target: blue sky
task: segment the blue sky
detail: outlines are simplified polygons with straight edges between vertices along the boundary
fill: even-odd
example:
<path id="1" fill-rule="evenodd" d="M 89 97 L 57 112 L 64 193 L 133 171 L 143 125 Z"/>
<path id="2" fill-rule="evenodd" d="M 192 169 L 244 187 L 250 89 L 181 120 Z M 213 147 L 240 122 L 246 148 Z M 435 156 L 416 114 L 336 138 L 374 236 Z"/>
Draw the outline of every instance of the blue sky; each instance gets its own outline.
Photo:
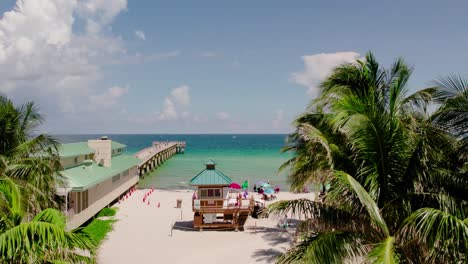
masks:
<path id="1" fill-rule="evenodd" d="M 0 91 L 19 103 L 29 100 L 38 101 L 47 120 L 42 130 L 54 133 L 285 133 L 290 131 L 290 123 L 317 93 L 317 84 L 334 65 L 360 58 L 370 49 L 384 65 L 388 65 L 399 55 L 416 68 L 409 86 L 414 90 L 429 85 L 431 80 L 443 74 L 459 73 L 467 77 L 468 59 L 468 1 L 296 1 L 292 4 L 280 1 L 164 1 L 88 0 L 71 1 L 51 0 L 25 0 L 14 12 L 15 1 L 1 1 L 0 13 L 11 11 L 0 19 L 0 74 L 4 77 L 0 82 Z"/>

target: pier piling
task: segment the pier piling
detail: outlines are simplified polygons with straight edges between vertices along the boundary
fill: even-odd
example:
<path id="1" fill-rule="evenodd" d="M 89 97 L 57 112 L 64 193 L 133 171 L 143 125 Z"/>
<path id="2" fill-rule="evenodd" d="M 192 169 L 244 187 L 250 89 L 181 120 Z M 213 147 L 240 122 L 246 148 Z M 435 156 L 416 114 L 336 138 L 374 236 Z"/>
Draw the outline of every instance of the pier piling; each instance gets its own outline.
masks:
<path id="1" fill-rule="evenodd" d="M 138 172 L 140 177 L 149 172 L 154 170 L 171 157 L 176 154 L 184 154 L 185 150 L 186 143 L 182 141 L 178 141 L 166 142 L 154 141 L 152 146 L 144 149 L 135 154 L 135 157 L 140 158 L 141 162 L 138 167 Z"/>

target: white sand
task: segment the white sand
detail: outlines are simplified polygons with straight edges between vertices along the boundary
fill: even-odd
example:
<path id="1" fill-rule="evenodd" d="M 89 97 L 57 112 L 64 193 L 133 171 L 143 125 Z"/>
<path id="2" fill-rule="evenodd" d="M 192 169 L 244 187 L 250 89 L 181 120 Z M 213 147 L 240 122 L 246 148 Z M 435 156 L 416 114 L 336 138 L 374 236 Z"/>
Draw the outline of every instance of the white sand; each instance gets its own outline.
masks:
<path id="1" fill-rule="evenodd" d="M 226 264 L 231 263 L 273 263 L 276 256 L 290 247 L 293 229 L 283 232 L 277 227 L 278 219 L 256 219 L 249 217 L 245 225 L 245 231 L 213 231 L 205 230 L 201 232 L 191 229 L 193 218 L 191 203 L 192 191 L 173 191 L 155 190 L 149 197 L 150 205 L 142 202 L 144 194 L 147 190 L 138 190 L 130 198 L 115 206 L 120 208 L 115 218 L 119 221 L 114 224 L 114 230 L 108 234 L 108 238 L 103 244 L 99 252 L 99 263 L 113 264 L 120 263 L 220 263 Z M 286 192 L 277 194 L 278 200 L 292 199 L 305 197 L 313 199 L 313 194 L 294 194 Z M 187 229 L 174 229 L 171 237 L 171 227 L 174 223 L 179 226 L 187 227 Z M 182 209 L 175 208 L 177 199 L 182 199 Z M 160 202 L 160 208 L 156 207 Z"/>

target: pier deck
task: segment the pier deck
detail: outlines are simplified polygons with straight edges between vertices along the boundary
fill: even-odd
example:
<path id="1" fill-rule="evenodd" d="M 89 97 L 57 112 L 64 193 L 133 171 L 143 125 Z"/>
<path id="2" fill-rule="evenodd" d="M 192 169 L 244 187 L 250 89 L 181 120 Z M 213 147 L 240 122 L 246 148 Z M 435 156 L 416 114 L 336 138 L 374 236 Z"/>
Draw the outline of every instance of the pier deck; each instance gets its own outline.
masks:
<path id="1" fill-rule="evenodd" d="M 135 157 L 139 158 L 141 161 L 138 167 L 138 171 L 140 176 L 142 176 L 150 171 L 152 171 L 171 157 L 176 154 L 184 153 L 186 144 L 185 142 L 177 141 L 168 142 L 164 142 L 154 141 L 152 146 L 144 149 L 135 154 Z"/>

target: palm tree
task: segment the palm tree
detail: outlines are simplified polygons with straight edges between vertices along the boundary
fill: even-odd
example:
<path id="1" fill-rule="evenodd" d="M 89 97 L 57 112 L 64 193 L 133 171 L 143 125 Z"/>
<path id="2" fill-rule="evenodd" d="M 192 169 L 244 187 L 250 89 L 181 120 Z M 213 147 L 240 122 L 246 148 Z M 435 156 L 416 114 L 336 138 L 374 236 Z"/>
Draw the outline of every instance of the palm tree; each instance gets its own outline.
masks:
<path id="1" fill-rule="evenodd" d="M 358 258 L 373 263 L 435 263 L 439 261 L 457 263 L 467 260 L 468 227 L 466 199 L 461 195 L 467 192 L 466 185 L 466 168 L 459 167 L 460 161 L 452 162 L 448 159 L 458 153 L 463 144 L 462 136 L 467 134 L 459 120 L 460 113 L 446 106 L 448 99 L 431 117 L 426 108 L 433 95 L 437 98 L 444 88 L 438 87 L 428 88 L 409 95 L 407 86 L 412 70 L 400 59 L 396 60 L 389 70 L 383 69 L 370 52 L 364 61 L 338 66 L 322 84 L 322 94 L 312 105 L 309 115 L 321 116 L 320 121 L 311 119 L 297 125 L 295 137 L 303 145 L 298 145 L 292 165 L 304 169 L 301 174 L 314 175 L 326 172 L 331 188 L 322 201 L 298 200 L 278 202 L 270 207 L 271 212 L 277 214 L 299 214 L 306 217 L 301 229 L 306 238 L 280 258 L 278 262 L 339 263 Z M 296 175 L 297 169 L 293 167 L 291 177 L 293 182 L 302 176 Z M 450 111 L 451 121 L 440 113 Z M 442 123 L 451 129 L 443 129 Z M 305 165 L 296 162 L 306 160 Z M 298 179 L 296 183 L 307 182 Z"/>
<path id="2" fill-rule="evenodd" d="M 56 185 L 62 180 L 58 172 L 61 168 L 60 161 L 57 150 L 58 146 L 58 142 L 53 138 L 45 134 L 37 134 L 36 128 L 44 122 L 43 118 L 39 113 L 38 107 L 31 101 L 19 107 L 15 107 L 11 100 L 0 96 L 0 161 L 0 173 L 4 176 L 14 179 L 27 190 L 24 195 L 29 195 L 24 201 L 29 202 L 29 206 L 26 206 L 26 210 L 30 215 L 34 215 L 41 210 L 47 208 L 59 208 L 59 204 L 55 201 L 55 191 Z"/>
<path id="3" fill-rule="evenodd" d="M 0 263 L 53 263 L 63 262 L 84 263 L 95 263 L 96 243 L 88 234 L 80 229 L 67 232 L 65 229 L 65 217 L 61 212 L 54 209 L 45 209 L 35 216 L 30 222 L 24 221 L 25 213 L 22 206 L 21 186 L 18 185 L 11 179 L 3 177 L 0 182 Z"/>

